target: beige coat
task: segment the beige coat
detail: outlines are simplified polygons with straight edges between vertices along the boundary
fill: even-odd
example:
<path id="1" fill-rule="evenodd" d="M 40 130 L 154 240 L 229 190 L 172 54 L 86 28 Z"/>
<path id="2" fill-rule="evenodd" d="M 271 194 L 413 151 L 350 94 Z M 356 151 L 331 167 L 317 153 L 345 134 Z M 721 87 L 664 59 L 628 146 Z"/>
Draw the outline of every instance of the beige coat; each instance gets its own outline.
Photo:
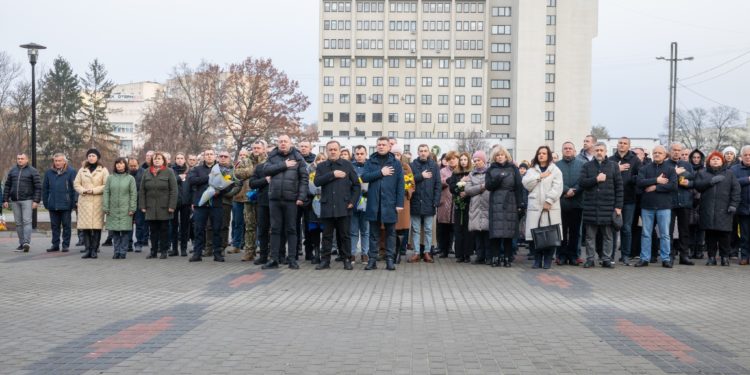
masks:
<path id="1" fill-rule="evenodd" d="M 74 188 L 79 194 L 77 214 L 77 229 L 104 229 L 103 193 L 109 173 L 107 169 L 99 165 L 92 174 L 87 167 L 81 168 L 77 174 L 74 183 Z M 93 194 L 83 194 L 89 189 L 93 190 Z"/>

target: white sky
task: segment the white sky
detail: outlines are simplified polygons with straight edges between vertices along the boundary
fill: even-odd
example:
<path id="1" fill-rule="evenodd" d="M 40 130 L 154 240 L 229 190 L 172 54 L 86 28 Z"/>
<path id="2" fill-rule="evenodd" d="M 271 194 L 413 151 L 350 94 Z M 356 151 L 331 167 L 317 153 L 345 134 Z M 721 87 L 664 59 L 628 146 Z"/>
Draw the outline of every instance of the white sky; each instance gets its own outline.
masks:
<path id="1" fill-rule="evenodd" d="M 242 61 L 246 56 L 269 57 L 293 79 L 300 81 L 302 91 L 309 97 L 312 104 L 304 116 L 307 121 L 315 121 L 317 116 L 318 70 L 318 0 L 231 1 L 151 0 L 112 1 L 102 0 L 60 1 L 56 0 L 0 0 L 0 50 L 7 51 L 28 69 L 25 51 L 17 46 L 31 41 L 49 47 L 41 55 L 38 67 L 48 68 L 55 56 L 62 56 L 69 60 L 77 74 L 83 75 L 89 62 L 97 58 L 105 65 L 113 82 L 124 83 L 146 80 L 165 81 L 174 66 L 183 61 L 195 66 L 203 59 L 221 64 Z M 710 2 L 695 0 L 599 0 L 599 35 L 594 41 L 592 123 L 607 126 L 613 136 L 652 137 L 661 131 L 668 109 L 668 63 L 655 60 L 655 56 L 669 56 L 669 42 L 679 41 L 681 57 L 694 56 L 696 60 L 680 63 L 679 75 L 690 88 L 710 99 L 750 112 L 750 53 L 710 72 L 688 80 L 688 76 L 696 74 L 750 51 L 750 24 L 745 20 L 750 13 L 750 0 L 718 0 Z M 681 88 L 678 93 L 679 108 L 709 107 L 717 104 Z"/>

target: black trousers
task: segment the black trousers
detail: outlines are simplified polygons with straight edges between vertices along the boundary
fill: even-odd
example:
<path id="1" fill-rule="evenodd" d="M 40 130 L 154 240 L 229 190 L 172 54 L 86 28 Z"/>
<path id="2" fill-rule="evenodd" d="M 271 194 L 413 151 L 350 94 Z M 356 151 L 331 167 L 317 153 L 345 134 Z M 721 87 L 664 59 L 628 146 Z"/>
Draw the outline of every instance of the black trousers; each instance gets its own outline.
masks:
<path id="1" fill-rule="evenodd" d="M 691 212 L 692 208 L 673 208 L 671 212 L 670 233 L 669 232 L 670 240 L 674 237 L 675 226 L 677 226 L 679 237 L 677 240 L 672 241 L 673 245 L 671 253 L 674 256 L 681 256 L 688 257 L 690 254 L 690 232 L 689 228 Z"/>
<path id="2" fill-rule="evenodd" d="M 453 237 L 453 223 L 438 223 L 436 228 L 437 232 L 437 236 L 438 246 L 442 254 L 447 256 L 449 253 L 452 245 Z"/>
<path id="3" fill-rule="evenodd" d="M 473 250 L 473 242 L 470 236 L 470 232 L 468 230 L 468 208 L 463 215 L 463 220 L 459 217 L 455 218 L 453 226 L 455 239 L 455 257 L 458 259 L 467 259 L 470 257 Z M 457 209 L 457 216 L 459 211 Z"/>
<path id="4" fill-rule="evenodd" d="M 582 209 L 578 208 L 573 208 L 575 209 L 562 210 L 561 214 L 562 224 L 562 245 L 558 251 L 558 257 L 561 261 L 570 260 L 576 260 L 578 257 L 578 253 L 581 229 L 582 215 Z"/>
<path id="5" fill-rule="evenodd" d="M 730 245 L 731 241 L 731 232 L 718 231 L 710 230 L 706 230 L 705 233 L 708 252 L 709 258 L 714 258 L 716 255 L 718 249 L 721 257 L 729 257 L 731 249 Z"/>
<path id="6" fill-rule="evenodd" d="M 192 211 L 190 205 L 184 205 L 176 208 L 172 221 L 171 229 L 172 231 L 172 249 L 176 251 L 179 244 L 179 249 L 186 250 L 189 237 L 190 227 L 190 218 Z"/>
<path id="7" fill-rule="evenodd" d="M 323 224 L 323 234 L 322 243 L 321 260 L 326 260 L 330 261 L 333 243 L 334 229 L 335 231 L 340 252 L 343 249 L 351 249 L 350 234 L 350 228 L 351 216 L 344 216 L 344 217 L 320 219 Z M 346 252 L 341 252 L 343 258 L 348 261 L 348 256 L 345 255 Z"/>
<path id="8" fill-rule="evenodd" d="M 151 235 L 150 237 L 151 241 L 151 253 L 154 254 L 157 252 L 164 253 L 168 251 L 170 245 L 168 237 L 169 237 L 169 220 L 149 220 L 148 222 Z"/>
<path id="9" fill-rule="evenodd" d="M 270 236 L 270 210 L 268 205 L 257 205 L 256 209 L 257 235 L 257 239 L 259 243 L 260 251 L 260 259 L 267 260 L 269 256 Z"/>
<path id="10" fill-rule="evenodd" d="M 470 234 L 474 241 L 474 248 L 476 252 L 477 256 L 477 260 L 481 260 L 489 258 L 493 256 L 490 246 L 489 231 L 471 231 Z"/>
<path id="11" fill-rule="evenodd" d="M 297 243 L 297 229 L 298 207 L 295 201 L 271 200 L 269 205 L 271 230 L 271 258 L 277 262 L 281 260 L 281 256 L 284 252 L 281 247 L 288 249 L 288 259 L 295 259 L 295 254 Z M 282 244 L 282 238 L 286 240 Z"/>
<path id="12" fill-rule="evenodd" d="M 494 238 L 490 239 L 492 250 L 490 254 L 493 258 L 499 258 L 502 252 L 503 257 L 508 258 L 513 258 L 513 238 Z"/>

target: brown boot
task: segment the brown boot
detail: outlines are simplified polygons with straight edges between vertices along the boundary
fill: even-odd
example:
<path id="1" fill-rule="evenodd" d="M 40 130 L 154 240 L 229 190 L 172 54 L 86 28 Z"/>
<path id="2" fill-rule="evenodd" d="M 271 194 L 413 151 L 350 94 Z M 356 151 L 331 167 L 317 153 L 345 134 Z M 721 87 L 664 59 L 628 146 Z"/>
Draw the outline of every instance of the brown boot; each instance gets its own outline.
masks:
<path id="1" fill-rule="evenodd" d="M 430 253 L 429 252 L 425 252 L 424 255 L 424 261 L 428 263 L 434 263 L 434 261 Z"/>
<path id="2" fill-rule="evenodd" d="M 417 253 L 416 253 L 410 258 L 409 258 L 408 262 L 411 263 L 417 263 L 421 261 L 421 258 L 419 254 Z"/>
<path id="3" fill-rule="evenodd" d="M 232 247 L 228 250 L 225 251 L 229 254 L 236 254 L 241 252 L 241 249 L 240 249 L 236 247 Z"/>
<path id="4" fill-rule="evenodd" d="M 364 254 L 361 255 L 361 260 L 362 264 L 367 264 L 369 259 L 368 255 Z"/>

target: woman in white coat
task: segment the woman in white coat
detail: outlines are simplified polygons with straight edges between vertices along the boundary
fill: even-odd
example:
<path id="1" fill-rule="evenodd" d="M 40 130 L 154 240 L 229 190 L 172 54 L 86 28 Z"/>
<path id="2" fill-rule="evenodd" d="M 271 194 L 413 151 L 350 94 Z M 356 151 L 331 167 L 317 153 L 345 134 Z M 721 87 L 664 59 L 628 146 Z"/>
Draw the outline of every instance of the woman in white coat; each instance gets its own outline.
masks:
<path id="1" fill-rule="evenodd" d="M 542 226 L 561 224 L 561 209 L 559 200 L 562 194 L 563 182 L 562 173 L 551 160 L 552 152 L 548 146 L 539 146 L 530 167 L 522 180 L 523 185 L 529 192 L 526 219 L 526 238 L 529 242 L 534 255 L 533 269 L 543 266 L 545 270 L 551 268 L 552 261 L 556 248 L 536 250 L 530 230 Z"/>

